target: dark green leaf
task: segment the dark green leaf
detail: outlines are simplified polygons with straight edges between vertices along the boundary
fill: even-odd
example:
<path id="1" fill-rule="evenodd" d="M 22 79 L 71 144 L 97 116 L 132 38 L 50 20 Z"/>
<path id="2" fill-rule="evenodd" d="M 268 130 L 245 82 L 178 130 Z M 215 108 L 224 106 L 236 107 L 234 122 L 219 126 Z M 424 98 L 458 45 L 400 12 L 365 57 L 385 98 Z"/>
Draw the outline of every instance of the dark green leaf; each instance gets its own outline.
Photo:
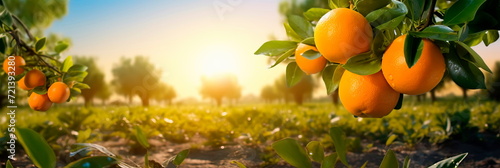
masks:
<path id="1" fill-rule="evenodd" d="M 422 39 L 417 37 L 413 37 L 412 35 L 407 35 L 405 39 L 404 50 L 405 59 L 408 66 L 410 68 L 414 65 L 416 64 L 420 57 L 423 49 L 423 41 Z"/>
<path id="2" fill-rule="evenodd" d="M 400 96 L 398 100 L 398 102 L 394 109 L 397 110 L 401 109 L 403 104 L 404 95 L 402 94 L 400 94 Z"/>
<path id="3" fill-rule="evenodd" d="M 68 72 L 85 72 L 88 68 L 87 66 L 79 64 L 74 64 L 74 65 L 70 67 L 67 71 Z"/>
<path id="4" fill-rule="evenodd" d="M 296 49 L 297 48 L 293 48 L 287 51 L 277 58 L 276 62 L 271 66 L 269 67 L 272 68 L 276 66 L 280 63 L 282 62 L 289 57 L 293 55 Z"/>
<path id="5" fill-rule="evenodd" d="M 394 142 L 394 141 L 398 136 L 394 134 L 393 134 L 387 139 L 386 144 L 386 146 L 388 146 Z"/>
<path id="6" fill-rule="evenodd" d="M 319 141 L 312 141 L 308 143 L 306 147 L 309 156 L 310 156 L 312 160 L 320 163 L 322 162 L 325 156 L 324 155 L 324 150 L 322 146 Z"/>
<path id="7" fill-rule="evenodd" d="M 469 33 L 469 28 L 467 24 L 464 24 L 461 28 L 458 33 L 458 39 L 459 41 L 463 41 L 468 37 Z"/>
<path id="8" fill-rule="evenodd" d="M 80 95 L 81 93 L 81 89 L 77 88 L 70 88 L 70 97 L 72 98 Z M 70 100 L 72 99 L 68 99 L 68 103 Z"/>
<path id="9" fill-rule="evenodd" d="M 278 155 L 291 165 L 300 168 L 311 168 L 312 164 L 306 152 L 296 140 L 288 138 L 281 140 L 273 143 L 272 146 Z"/>
<path id="10" fill-rule="evenodd" d="M 304 16 L 307 20 L 312 21 L 317 21 L 324 15 L 328 12 L 330 11 L 330 9 L 318 8 L 312 8 L 308 10 L 304 13 Z"/>
<path id="11" fill-rule="evenodd" d="M 453 43 L 450 47 L 450 52 L 445 55 L 447 69 L 452 78 L 455 83 L 461 87 L 469 89 L 486 89 L 484 74 L 475 66 L 471 63 L 467 61 L 462 59 L 458 56 L 457 51 Z"/>
<path id="12" fill-rule="evenodd" d="M 483 37 L 483 41 L 486 46 L 488 46 L 499 39 L 499 35 L 498 30 L 490 30 L 486 31 L 486 33 Z"/>
<path id="13" fill-rule="evenodd" d="M 434 164 L 427 168 L 454 168 L 458 167 L 458 166 L 463 160 L 467 155 L 469 153 L 465 153 L 461 154 L 445 159 Z"/>
<path id="14" fill-rule="evenodd" d="M 399 163 L 393 151 L 392 150 L 388 150 L 381 163 L 380 168 L 397 168 L 399 167 Z"/>
<path id="15" fill-rule="evenodd" d="M 8 12 L 4 6 L 0 6 L 0 22 L 5 25 L 11 27 L 13 24 L 13 19 L 10 13 L 11 12 Z"/>
<path id="16" fill-rule="evenodd" d="M 6 168 L 14 168 L 10 161 L 10 160 L 11 159 L 7 160 L 6 164 Z"/>
<path id="17" fill-rule="evenodd" d="M 309 50 L 303 53 L 302 56 L 310 60 L 313 60 L 318 58 L 322 56 L 321 53 L 320 53 L 317 51 L 315 51 L 311 49 L 312 50 Z"/>
<path id="18" fill-rule="evenodd" d="M 456 41 L 458 40 L 458 36 L 456 32 L 451 29 L 450 27 L 442 25 L 433 25 L 424 29 L 423 31 L 419 32 L 410 32 L 410 34 L 416 37 L 422 38 L 426 38 L 430 39 L 446 41 Z"/>
<path id="19" fill-rule="evenodd" d="M 143 131 L 142 130 L 139 126 L 134 126 L 135 131 L 135 135 L 137 139 L 137 140 L 142 147 L 146 148 L 146 149 L 150 147 L 150 145 L 147 140 L 147 138 Z"/>
<path id="20" fill-rule="evenodd" d="M 392 3 L 395 4 L 392 8 L 386 7 L 379 9 L 369 13 L 370 14 L 366 15 L 366 19 L 369 21 L 372 26 L 379 30 L 391 30 L 395 28 L 400 25 L 408 11 L 404 3 L 397 1 L 393 0 Z"/>
<path id="21" fill-rule="evenodd" d="M 6 50 L 8 47 L 8 45 L 6 41 L 6 37 L 5 36 L 1 36 L 0 39 L 0 53 L 5 54 Z"/>
<path id="22" fill-rule="evenodd" d="M 56 167 L 56 156 L 53 150 L 50 146 L 42 136 L 31 129 L 25 128 L 16 127 L 15 133 L 18 139 L 18 142 L 23 146 L 24 150 L 27 154 L 31 160 L 37 167 L 46 168 L 52 168 Z"/>
<path id="23" fill-rule="evenodd" d="M 462 41 L 469 46 L 475 46 L 479 44 L 483 41 L 483 37 L 485 34 L 484 30 L 483 32 L 474 33 L 472 34 L 468 34 L 464 40 L 460 40 Z"/>
<path id="24" fill-rule="evenodd" d="M 182 164 L 185 159 L 189 154 L 190 150 L 188 149 L 186 149 L 178 153 L 175 157 L 173 161 L 173 164 L 178 166 Z"/>
<path id="25" fill-rule="evenodd" d="M 411 160 L 410 160 L 409 156 L 406 156 L 404 160 L 403 167 L 401 168 L 410 168 L 410 164 Z"/>
<path id="26" fill-rule="evenodd" d="M 336 152 L 338 156 L 338 157 L 343 164 L 349 167 L 349 165 L 347 161 L 347 153 L 346 136 L 345 134 L 340 127 L 333 127 L 331 128 L 330 129 L 330 137 L 332 138 Z"/>
<path id="27" fill-rule="evenodd" d="M 343 66 L 345 69 L 353 73 L 360 75 L 370 75 L 379 72 L 381 69 L 381 59 L 373 55 L 373 53 L 369 52 L 367 53 L 363 53 L 350 58 Z"/>
<path id="28" fill-rule="evenodd" d="M 487 30 L 500 30 L 500 13 L 496 12 L 497 10 L 500 6 L 500 2 L 492 2 L 495 0 L 487 0 L 477 12 L 473 20 L 467 23 L 469 24 L 470 30 L 471 33 L 475 33 Z M 493 4 L 490 3 L 497 3 L 497 5 Z"/>
<path id="29" fill-rule="evenodd" d="M 328 66 L 323 70 L 323 72 L 322 77 L 324 82 L 327 89 L 327 93 L 328 95 L 332 94 L 335 90 L 337 90 L 340 80 L 345 70 L 343 67 L 336 64 Z"/>
<path id="30" fill-rule="evenodd" d="M 335 166 L 337 162 L 338 158 L 337 153 L 333 153 L 329 155 L 324 158 L 321 164 L 321 168 L 335 168 Z"/>
<path id="31" fill-rule="evenodd" d="M 284 26 L 287 36 L 293 41 L 302 41 L 302 38 L 291 28 L 289 23 L 287 21 L 285 24 L 284 22 Z"/>
<path id="32" fill-rule="evenodd" d="M 105 167 L 109 167 L 117 163 L 117 160 L 114 158 L 106 156 L 96 156 L 92 157 L 86 157 L 71 163 L 64 167 L 65 168 L 90 168 Z"/>
<path id="33" fill-rule="evenodd" d="M 305 73 L 299 68 L 296 62 L 291 62 L 287 65 L 286 70 L 286 82 L 288 87 L 291 87 L 295 85 L 300 82 Z"/>
<path id="34" fill-rule="evenodd" d="M 35 51 L 39 51 L 40 50 L 44 47 L 46 42 L 46 38 L 44 37 L 36 41 L 35 47 Z"/>
<path id="35" fill-rule="evenodd" d="M 385 36 L 383 31 L 376 31 L 372 44 L 371 49 L 376 57 L 382 58 L 382 57 L 385 52 L 387 48 L 387 46 L 385 43 Z"/>
<path id="36" fill-rule="evenodd" d="M 288 41 L 269 41 L 265 43 L 253 54 L 258 55 L 274 56 L 281 55 L 286 52 L 297 47 L 297 43 L 296 42 Z"/>
<path id="37" fill-rule="evenodd" d="M 329 6 L 331 9 L 342 8 L 349 7 L 350 3 L 349 4 L 349 0 L 329 0 L 328 2 Z"/>
<path id="38" fill-rule="evenodd" d="M 314 37 L 310 37 L 308 38 L 307 38 L 302 41 L 301 42 L 301 43 L 313 46 L 315 46 L 315 44 Z"/>
<path id="39" fill-rule="evenodd" d="M 229 163 L 237 165 L 238 167 L 239 168 L 247 168 L 244 164 L 238 161 L 234 160 L 233 160 Z"/>
<path id="40" fill-rule="evenodd" d="M 33 89 L 31 90 L 34 92 L 38 94 L 42 95 L 47 93 L 47 90 L 45 86 L 38 86 Z"/>
<path id="41" fill-rule="evenodd" d="M 488 72 L 492 73 L 492 71 L 487 65 L 481 57 L 470 47 L 464 43 L 457 41 L 456 44 L 458 44 L 457 47 L 457 51 L 464 50 L 468 53 L 463 55 L 459 53 L 459 56 L 461 56 L 461 58 L 466 60 L 470 62 L 476 66 L 485 70 Z"/>
<path id="42" fill-rule="evenodd" d="M 55 52 L 58 53 L 60 53 L 65 50 L 69 47 L 69 44 L 65 42 L 61 41 L 59 42 L 58 42 L 55 48 Z"/>
<path id="43" fill-rule="evenodd" d="M 405 4 L 410 12 L 407 13 L 409 13 L 412 20 L 416 21 L 420 20 L 421 17 L 423 12 L 424 12 L 425 5 L 426 0 L 407 0 L 409 1 L 405 1 L 404 0 Z"/>
<path id="44" fill-rule="evenodd" d="M 379 9 L 388 5 L 391 1 L 392 0 L 360 0 L 359 2 L 358 0 L 357 7 L 358 11 L 364 16 L 365 16 L 369 13 L 375 10 Z"/>
<path id="45" fill-rule="evenodd" d="M 446 11 L 443 22 L 444 25 L 454 25 L 463 23 L 468 22 L 474 19 L 476 13 L 479 8 L 486 0 L 460 0 L 456 2 Z"/>
<path id="46" fill-rule="evenodd" d="M 300 16 L 294 15 L 292 15 L 288 17 L 288 22 L 290 26 L 301 38 L 301 39 L 305 39 L 309 37 L 313 37 L 314 35 L 314 30 L 312 24 L 308 21 L 302 17 Z"/>
<path id="47" fill-rule="evenodd" d="M 68 56 L 64 61 L 62 66 L 61 69 L 62 72 L 68 72 L 69 68 L 71 68 L 74 64 L 73 65 L 73 60 L 71 56 Z"/>

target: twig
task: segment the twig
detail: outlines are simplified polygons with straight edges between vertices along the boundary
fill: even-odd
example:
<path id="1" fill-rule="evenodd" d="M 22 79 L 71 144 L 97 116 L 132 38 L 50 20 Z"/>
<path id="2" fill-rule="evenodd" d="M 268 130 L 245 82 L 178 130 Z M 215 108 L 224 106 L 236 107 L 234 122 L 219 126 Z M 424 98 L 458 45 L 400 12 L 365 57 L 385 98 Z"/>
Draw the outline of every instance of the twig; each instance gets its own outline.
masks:
<path id="1" fill-rule="evenodd" d="M 20 19 L 21 18 L 19 18 L 15 15 L 11 15 L 17 23 L 19 23 L 26 33 L 28 37 L 30 40 L 34 40 L 34 39 L 33 35 L 32 35 L 27 27 Z"/>
<path id="2" fill-rule="evenodd" d="M 434 14 L 436 3 L 437 0 L 432 0 L 431 3 L 430 9 L 428 15 L 427 19 L 424 25 L 420 26 L 417 30 L 417 31 L 421 31 L 427 27 L 429 26 L 433 19 L 434 15 Z"/>

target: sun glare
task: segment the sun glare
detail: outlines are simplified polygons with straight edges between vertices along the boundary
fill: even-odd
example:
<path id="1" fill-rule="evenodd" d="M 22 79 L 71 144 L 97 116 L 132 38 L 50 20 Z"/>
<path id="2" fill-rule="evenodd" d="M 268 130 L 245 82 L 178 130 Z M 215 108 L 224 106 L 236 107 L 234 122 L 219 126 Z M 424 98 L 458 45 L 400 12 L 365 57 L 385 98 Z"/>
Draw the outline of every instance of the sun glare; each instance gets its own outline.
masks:
<path id="1" fill-rule="evenodd" d="M 207 75 L 209 76 L 218 74 L 229 73 L 236 73 L 238 70 L 237 66 L 238 62 L 237 61 L 238 55 L 234 54 L 233 53 L 233 52 L 221 50 L 213 50 L 211 51 L 205 52 L 200 60 L 200 64 L 201 64 L 198 69 L 202 75 Z"/>

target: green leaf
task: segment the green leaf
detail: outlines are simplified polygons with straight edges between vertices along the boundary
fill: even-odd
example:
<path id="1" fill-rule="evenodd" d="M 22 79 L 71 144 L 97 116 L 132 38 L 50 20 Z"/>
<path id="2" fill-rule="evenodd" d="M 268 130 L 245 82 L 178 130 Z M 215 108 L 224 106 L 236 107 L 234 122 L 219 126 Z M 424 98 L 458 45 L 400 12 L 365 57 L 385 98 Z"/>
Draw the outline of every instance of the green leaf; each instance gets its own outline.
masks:
<path id="1" fill-rule="evenodd" d="M 69 83 L 73 81 L 79 82 L 83 82 L 83 81 L 88 74 L 88 72 L 72 71 L 74 72 L 68 72 L 63 75 L 63 79 L 62 79 L 64 83 Z"/>
<path id="2" fill-rule="evenodd" d="M 302 41 L 301 42 L 301 43 L 313 46 L 315 46 L 315 44 L 314 37 L 310 37 L 308 38 L 307 38 Z"/>
<path id="3" fill-rule="evenodd" d="M 280 56 L 278 58 L 276 61 L 270 68 L 272 68 L 276 66 L 280 63 L 284 61 L 286 59 L 291 56 L 295 53 L 296 48 L 297 47 L 293 48 L 287 51 Z"/>
<path id="4" fill-rule="evenodd" d="M 291 25 L 287 22 L 285 22 L 284 25 L 285 30 L 288 37 L 293 41 L 300 41 L 303 39 L 289 26 Z"/>
<path id="5" fill-rule="evenodd" d="M 288 51 L 297 47 L 297 43 L 296 42 L 288 41 L 269 41 L 265 43 L 253 54 L 257 55 L 276 56 L 281 55 Z"/>
<path id="6" fill-rule="evenodd" d="M 376 31 L 374 38 L 371 45 L 371 50 L 374 54 L 377 57 L 382 58 L 387 48 L 387 46 L 391 43 L 385 43 L 386 38 L 384 34 L 385 31 Z M 390 39 L 391 42 L 394 39 Z"/>
<path id="7" fill-rule="evenodd" d="M 70 96 L 71 98 L 79 96 L 81 93 L 81 89 L 77 88 L 73 88 L 75 87 L 71 88 L 70 89 Z M 68 103 L 70 100 L 72 99 L 68 99 Z"/>
<path id="8" fill-rule="evenodd" d="M 300 82 L 305 73 L 299 68 L 296 62 L 291 62 L 287 65 L 286 70 L 286 82 L 288 87 L 291 87 L 295 85 Z"/>
<path id="9" fill-rule="evenodd" d="M 474 33 L 472 34 L 468 34 L 464 40 L 460 40 L 462 41 L 469 46 L 475 46 L 479 44 L 483 41 L 483 37 L 485 34 L 484 30 L 483 32 Z"/>
<path id="10" fill-rule="evenodd" d="M 409 68 L 416 64 L 420 57 L 423 49 L 423 41 L 422 39 L 417 37 L 413 37 L 412 35 L 407 35 L 405 40 L 404 49 L 404 53 L 406 62 Z"/>
<path id="11" fill-rule="evenodd" d="M 311 8 L 305 12 L 304 15 L 305 18 L 310 21 L 319 21 L 322 16 L 326 14 L 326 13 L 330 11 L 330 9 L 318 8 Z"/>
<path id="12" fill-rule="evenodd" d="M 74 64 L 74 65 L 70 67 L 67 71 L 68 72 L 85 72 L 88 68 L 87 66 L 79 64 Z"/>
<path id="13" fill-rule="evenodd" d="M 8 12 L 4 6 L 0 6 L 0 22 L 5 25 L 11 27 L 13 24 L 13 19 L 11 13 L 9 11 Z"/>
<path id="14" fill-rule="evenodd" d="M 445 159 L 434 164 L 427 168 L 454 168 L 458 167 L 458 166 L 468 154 L 469 153 L 464 153 L 462 154 L 461 154 Z"/>
<path id="15" fill-rule="evenodd" d="M 366 168 L 367 164 L 368 166 L 368 161 L 367 161 L 359 168 Z"/>
<path id="16" fill-rule="evenodd" d="M 404 4 L 404 3 L 394 0 L 392 0 L 392 3 L 395 4 L 392 8 L 386 7 L 379 9 L 369 13 L 370 14 L 366 15 L 366 19 L 369 21 L 372 26 L 379 30 L 391 30 L 395 28 L 400 25 L 400 24 L 404 19 L 405 16 L 408 12 L 408 10 Z"/>
<path id="17" fill-rule="evenodd" d="M 69 46 L 69 44 L 65 42 L 61 41 L 59 41 L 55 47 L 55 51 L 56 53 L 60 53 L 67 49 Z"/>
<path id="18" fill-rule="evenodd" d="M 475 16 L 477 11 L 479 8 L 486 0 L 460 0 L 456 2 L 446 11 L 443 21 L 443 25 L 454 25 L 463 23 L 468 22 L 473 20 Z"/>
<path id="19" fill-rule="evenodd" d="M 333 65 L 327 66 L 323 71 L 322 77 L 324 82 L 327 89 L 327 94 L 329 95 L 333 93 L 338 88 L 340 80 L 345 70 L 343 67 L 338 65 L 339 64 L 335 64 Z"/>
<path id="20" fill-rule="evenodd" d="M 398 100 L 398 102 L 395 107 L 394 109 L 397 110 L 401 109 L 403 104 L 404 95 L 402 94 L 400 94 L 400 96 Z"/>
<path id="21" fill-rule="evenodd" d="M 424 12 L 425 4 L 426 0 L 416 0 L 411 1 L 412 0 L 408 1 L 404 1 L 406 5 L 410 12 L 409 13 L 412 20 L 416 21 L 420 20 L 423 12 Z"/>
<path id="22" fill-rule="evenodd" d="M 457 51 L 464 50 L 468 53 L 464 55 L 460 55 L 460 52 L 459 55 L 460 57 L 470 62 L 476 66 L 485 70 L 488 72 L 492 73 L 492 71 L 487 65 L 481 57 L 470 47 L 464 43 L 459 41 L 457 41 L 456 44 L 458 44 L 457 49 Z"/>
<path id="23" fill-rule="evenodd" d="M 392 150 L 388 150 L 381 163 L 380 168 L 397 168 L 399 167 L 399 163 L 393 151 Z"/>
<path id="24" fill-rule="evenodd" d="M 182 151 L 177 154 L 173 160 L 173 164 L 177 166 L 181 165 L 185 159 L 189 154 L 190 150 L 188 149 L 186 149 Z"/>
<path id="25" fill-rule="evenodd" d="M 288 17 L 288 22 L 290 26 L 301 38 L 301 39 L 305 39 L 309 37 L 313 37 L 314 35 L 314 30 L 312 24 L 308 21 L 302 17 L 300 16 L 294 15 L 292 15 Z"/>
<path id="26" fill-rule="evenodd" d="M 330 135 L 333 141 L 336 152 L 341 162 L 348 167 L 349 167 L 349 165 L 347 161 L 347 155 L 346 136 L 345 134 L 340 127 L 334 127 L 330 128 Z"/>
<path id="27" fill-rule="evenodd" d="M 345 69 L 356 74 L 363 75 L 370 75 L 379 72 L 381 69 L 381 58 L 377 57 L 370 52 L 366 52 L 368 53 L 363 53 L 350 58 L 343 66 Z"/>
<path id="28" fill-rule="evenodd" d="M 10 159 L 8 159 L 6 163 L 6 168 L 14 168 L 10 161 Z"/>
<path id="29" fill-rule="evenodd" d="M 315 51 L 311 49 L 312 50 L 309 50 L 303 53 L 302 56 L 310 60 L 313 60 L 318 58 L 322 56 L 321 53 L 320 53 L 317 51 Z"/>
<path id="30" fill-rule="evenodd" d="M 331 9 L 342 8 L 349 7 L 350 3 L 349 4 L 349 0 L 329 0 L 328 2 L 329 6 Z"/>
<path id="31" fill-rule="evenodd" d="M 306 152 L 296 140 L 289 138 L 287 138 L 273 143 L 272 146 L 276 153 L 288 163 L 293 166 L 300 168 L 311 168 L 312 164 Z"/>
<path id="32" fill-rule="evenodd" d="M 73 87 L 81 89 L 90 89 L 91 88 L 88 84 L 77 82 L 79 83 L 75 83 L 73 86 Z"/>
<path id="33" fill-rule="evenodd" d="M 42 95 L 47 93 L 48 92 L 46 86 L 45 88 L 45 84 L 44 86 L 38 86 L 32 89 L 32 91 L 38 94 Z"/>
<path id="34" fill-rule="evenodd" d="M 56 167 L 56 156 L 53 150 L 50 146 L 41 135 L 30 129 L 17 127 L 15 133 L 18 139 L 18 141 L 23 147 L 25 151 L 30 158 L 33 163 L 38 167 L 45 168 L 52 168 Z"/>
<path id="35" fill-rule="evenodd" d="M 64 167 L 65 168 L 85 168 L 104 167 L 109 167 L 115 164 L 117 164 L 117 160 L 114 158 L 106 156 L 95 156 L 93 157 L 89 157 L 83 158 L 79 160 L 73 162 Z"/>
<path id="36" fill-rule="evenodd" d="M 456 32 L 449 27 L 448 26 L 440 25 L 433 25 L 424 29 L 423 31 L 419 32 L 410 32 L 410 34 L 416 37 L 422 38 L 426 38 L 430 39 L 446 41 L 456 41 L 458 40 L 458 36 Z"/>
<path id="37" fill-rule="evenodd" d="M 40 50 L 44 47 L 46 42 L 46 38 L 44 37 L 36 41 L 35 47 L 35 51 L 39 51 Z"/>
<path id="38" fill-rule="evenodd" d="M 486 89 L 484 74 L 475 66 L 471 63 L 467 61 L 462 59 L 458 56 L 457 51 L 453 43 L 450 47 L 450 52 L 445 54 L 446 63 L 447 69 L 454 82 L 461 87 L 469 89 Z"/>
<path id="39" fill-rule="evenodd" d="M 403 167 L 401 168 L 410 168 L 410 164 L 411 160 L 410 160 L 409 156 L 406 156 L 404 160 Z"/>
<path id="40" fill-rule="evenodd" d="M 68 56 L 64 61 L 62 66 L 61 69 L 62 72 L 68 72 L 69 68 L 70 68 L 74 65 L 73 60 L 71 56 Z"/>
<path id="41" fill-rule="evenodd" d="M 229 163 L 237 165 L 238 167 L 239 168 L 247 168 L 244 164 L 238 161 L 234 160 L 233 160 Z"/>
<path id="42" fill-rule="evenodd" d="M 136 125 L 137 126 L 134 126 L 135 131 L 135 135 L 137 139 L 137 140 L 141 146 L 147 149 L 151 146 L 150 145 L 147 140 L 147 138 L 144 133 L 140 127 Z"/>
<path id="43" fill-rule="evenodd" d="M 468 37 L 469 33 L 469 26 L 466 24 L 464 24 L 461 28 L 458 33 L 458 39 L 459 41 L 463 41 Z"/>
<path id="44" fill-rule="evenodd" d="M 6 51 L 8 47 L 8 45 L 6 41 L 6 37 L 5 36 L 1 36 L 0 39 L 0 53 L 5 54 Z"/>
<path id="45" fill-rule="evenodd" d="M 358 12 L 365 16 L 369 13 L 375 10 L 379 9 L 388 5 L 391 1 L 392 0 L 360 0 L 359 2 L 358 0 L 357 6 Z"/>
<path id="46" fill-rule="evenodd" d="M 333 153 L 329 155 L 324 158 L 321 164 L 321 168 L 335 168 L 335 166 L 337 162 L 338 158 L 337 153 Z"/>
<path id="47" fill-rule="evenodd" d="M 499 35 L 498 30 L 489 30 L 485 32 L 487 33 L 483 36 L 483 41 L 486 46 L 488 46 L 499 39 Z"/>
<path id="48" fill-rule="evenodd" d="M 394 141 L 398 136 L 394 134 L 393 134 L 387 139 L 386 144 L 386 146 L 388 146 L 394 142 Z"/>
<path id="49" fill-rule="evenodd" d="M 322 146 L 319 141 L 310 141 L 306 146 L 306 147 L 308 154 L 313 161 L 320 162 L 320 164 L 323 160 L 325 156 L 324 155 L 324 150 Z"/>

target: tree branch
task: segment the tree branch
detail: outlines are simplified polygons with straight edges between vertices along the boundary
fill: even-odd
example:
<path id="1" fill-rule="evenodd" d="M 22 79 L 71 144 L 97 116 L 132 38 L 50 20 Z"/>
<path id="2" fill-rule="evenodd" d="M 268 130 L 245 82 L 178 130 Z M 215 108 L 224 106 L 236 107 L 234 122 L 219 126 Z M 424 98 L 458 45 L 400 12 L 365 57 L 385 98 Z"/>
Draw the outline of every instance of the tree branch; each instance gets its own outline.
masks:
<path id="1" fill-rule="evenodd" d="M 427 19 L 424 25 L 420 26 L 417 30 L 417 31 L 421 31 L 427 27 L 429 26 L 433 19 L 434 15 L 435 8 L 437 0 L 432 0 L 431 3 L 430 9 L 428 15 Z"/>

